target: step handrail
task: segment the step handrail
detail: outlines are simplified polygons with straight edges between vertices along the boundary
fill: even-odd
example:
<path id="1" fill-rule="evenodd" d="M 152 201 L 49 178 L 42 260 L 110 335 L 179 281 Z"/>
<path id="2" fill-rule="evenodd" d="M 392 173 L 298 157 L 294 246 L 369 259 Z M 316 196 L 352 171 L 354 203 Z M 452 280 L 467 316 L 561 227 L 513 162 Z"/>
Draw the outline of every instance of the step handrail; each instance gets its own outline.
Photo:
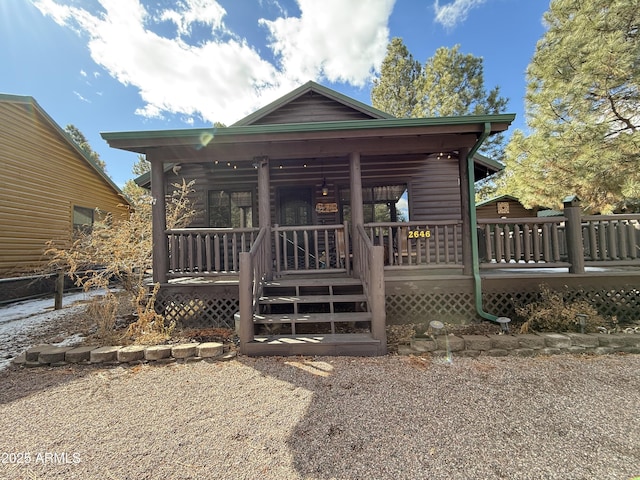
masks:
<path id="1" fill-rule="evenodd" d="M 240 348 L 243 352 L 244 345 L 254 340 L 253 316 L 263 287 L 263 283 L 268 275 L 268 264 L 271 252 L 267 248 L 268 244 L 265 240 L 269 234 L 267 227 L 262 227 L 256 239 L 249 252 L 240 252 L 239 290 L 239 326 Z"/>

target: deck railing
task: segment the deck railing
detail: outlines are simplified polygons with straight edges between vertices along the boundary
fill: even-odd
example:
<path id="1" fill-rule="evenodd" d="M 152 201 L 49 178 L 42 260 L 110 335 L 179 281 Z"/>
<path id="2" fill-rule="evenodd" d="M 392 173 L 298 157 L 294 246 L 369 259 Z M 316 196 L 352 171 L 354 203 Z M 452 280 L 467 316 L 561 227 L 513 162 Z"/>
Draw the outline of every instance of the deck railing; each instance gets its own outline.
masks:
<path id="1" fill-rule="evenodd" d="M 625 214 L 621 215 L 582 216 L 582 234 L 584 246 L 585 265 L 594 266 L 602 265 L 604 261 L 611 265 L 640 265 L 640 214 Z"/>
<path id="2" fill-rule="evenodd" d="M 271 260 L 271 253 L 268 249 L 268 244 L 265 240 L 269 234 L 266 228 L 262 228 L 250 250 L 239 254 L 240 269 L 239 282 L 239 335 L 242 348 L 246 342 L 252 341 L 254 337 L 253 317 L 259 298 L 262 293 L 262 285 L 268 274 L 269 270 L 269 263 Z"/>
<path id="3" fill-rule="evenodd" d="M 561 267 L 570 267 L 571 245 L 567 238 L 567 216 L 502 219 L 478 219 L 479 251 L 482 268 Z M 627 266 L 640 265 L 640 214 L 627 214 L 625 215 L 608 215 L 582 216 L 580 230 L 582 251 L 585 266 Z"/>
<path id="4" fill-rule="evenodd" d="M 565 217 L 533 217 L 529 218 L 495 219 L 478 219 L 479 253 L 482 268 L 557 267 L 568 267 L 566 239 L 564 233 L 564 227 Z"/>
<path id="5" fill-rule="evenodd" d="M 374 245 L 383 246 L 385 251 L 385 263 L 390 266 L 429 268 L 458 268 L 462 266 L 462 222 L 457 220 L 450 221 L 435 221 L 423 222 L 419 221 L 401 222 L 378 222 L 365 224 L 365 230 Z"/>
<path id="6" fill-rule="evenodd" d="M 250 250 L 259 231 L 257 228 L 184 228 L 167 230 L 169 253 L 169 276 L 200 276 L 230 274 L 236 274 L 239 270 L 239 254 Z"/>
<path id="7" fill-rule="evenodd" d="M 341 224 L 333 225 L 301 226 L 281 226 L 275 225 L 273 229 L 275 250 L 275 272 L 280 273 L 298 271 L 302 272 L 325 271 L 329 269 L 339 271 L 348 271 L 349 267 L 346 255 L 348 251 L 348 230 Z"/>

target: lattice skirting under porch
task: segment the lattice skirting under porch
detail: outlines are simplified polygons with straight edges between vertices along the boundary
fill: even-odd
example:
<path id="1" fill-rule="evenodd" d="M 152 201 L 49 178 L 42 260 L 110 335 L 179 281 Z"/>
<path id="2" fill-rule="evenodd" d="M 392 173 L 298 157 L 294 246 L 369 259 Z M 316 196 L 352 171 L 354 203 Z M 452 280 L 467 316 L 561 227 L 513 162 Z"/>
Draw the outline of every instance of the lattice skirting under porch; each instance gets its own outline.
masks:
<path id="1" fill-rule="evenodd" d="M 640 320 L 640 283 L 635 284 L 627 281 L 610 277 L 596 281 L 584 278 L 573 280 L 565 278 L 561 280 L 549 279 L 537 282 L 530 281 L 527 285 L 522 285 L 518 282 L 510 289 L 484 285 L 483 294 L 483 303 L 486 310 L 501 316 L 516 318 L 515 308 L 539 300 L 539 285 L 543 282 L 557 292 L 561 292 L 566 302 L 585 301 L 591 305 L 604 317 L 615 317 L 621 322 Z M 639 282 L 637 276 L 635 281 Z"/>
<path id="2" fill-rule="evenodd" d="M 161 288 L 156 300 L 156 310 L 159 314 L 164 315 L 166 320 L 175 321 L 177 325 L 186 328 L 235 328 L 234 315 L 239 309 L 239 303 L 237 290 L 227 288 L 221 289 L 190 287 L 179 287 L 171 286 L 167 288 Z"/>
<path id="3" fill-rule="evenodd" d="M 558 292 L 562 292 L 566 301 L 586 300 L 602 315 L 606 317 L 616 316 L 619 322 L 640 320 L 640 276 L 600 276 L 596 277 L 563 275 L 556 278 L 533 276 L 499 277 L 483 280 L 483 309 L 497 316 L 504 316 L 516 319 L 515 307 L 539 300 L 539 287 L 543 282 Z M 456 285 L 449 282 L 421 282 L 410 287 L 387 288 L 387 292 L 397 290 L 398 294 L 387 294 L 386 299 L 387 324 L 405 324 L 409 323 L 426 324 L 433 320 L 454 323 L 466 323 L 480 319 L 475 311 L 472 282 L 463 281 Z"/>
<path id="4" fill-rule="evenodd" d="M 554 278 L 531 275 L 531 276 L 487 278 L 483 280 L 483 305 L 485 310 L 498 316 L 505 316 L 516 319 L 515 307 L 538 299 L 540 284 L 545 283 L 555 290 L 562 292 L 567 301 L 586 300 L 604 316 L 616 316 L 620 322 L 640 320 L 640 276 L 580 276 L 562 275 Z M 467 323 L 480 318 L 476 315 L 473 294 L 473 285 L 470 279 L 452 281 L 397 282 L 387 285 L 386 306 L 387 324 L 427 323 L 433 320 L 455 323 Z M 235 328 L 234 315 L 239 309 L 238 292 L 237 286 L 216 287 L 199 285 L 165 285 L 157 295 L 156 310 L 170 320 L 175 320 L 180 326 L 198 328 Z"/>

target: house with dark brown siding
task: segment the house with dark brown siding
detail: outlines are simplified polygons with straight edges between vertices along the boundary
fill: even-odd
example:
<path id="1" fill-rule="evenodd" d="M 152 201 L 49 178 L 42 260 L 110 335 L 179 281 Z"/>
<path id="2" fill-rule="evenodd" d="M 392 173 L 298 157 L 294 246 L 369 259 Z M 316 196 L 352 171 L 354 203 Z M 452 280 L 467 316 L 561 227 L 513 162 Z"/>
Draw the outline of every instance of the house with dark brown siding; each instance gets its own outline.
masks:
<path id="1" fill-rule="evenodd" d="M 502 168 L 499 164 L 477 153 L 488 137 L 507 130 L 514 118 L 514 114 L 398 119 L 311 81 L 229 127 L 199 129 L 102 133 L 109 146 L 145 155 L 152 171 L 136 180 L 140 185 L 150 188 L 153 197 L 154 281 L 160 284 L 156 309 L 167 317 L 192 326 L 225 326 L 238 329 L 241 352 L 251 355 L 329 354 L 334 355 L 377 355 L 386 353 L 386 326 L 396 323 L 428 324 L 432 320 L 466 322 L 478 319 L 493 321 L 514 311 L 511 297 L 533 295 L 541 278 L 533 279 L 520 272 L 542 267 L 564 271 L 558 278 L 565 285 L 580 277 L 582 291 L 598 284 L 579 276 L 591 261 L 612 260 L 593 245 L 596 260 L 587 260 L 582 251 L 579 200 L 568 200 L 562 217 L 510 224 L 507 218 L 477 219 L 473 183 Z M 193 202 L 200 213 L 188 228 L 166 229 L 165 203 L 173 182 L 194 180 Z M 628 217 L 615 230 L 627 234 L 622 263 L 640 264 L 634 237 L 638 219 Z M 479 250 L 478 231 L 488 232 L 487 240 Z M 624 286 L 629 279 L 616 278 Z"/>

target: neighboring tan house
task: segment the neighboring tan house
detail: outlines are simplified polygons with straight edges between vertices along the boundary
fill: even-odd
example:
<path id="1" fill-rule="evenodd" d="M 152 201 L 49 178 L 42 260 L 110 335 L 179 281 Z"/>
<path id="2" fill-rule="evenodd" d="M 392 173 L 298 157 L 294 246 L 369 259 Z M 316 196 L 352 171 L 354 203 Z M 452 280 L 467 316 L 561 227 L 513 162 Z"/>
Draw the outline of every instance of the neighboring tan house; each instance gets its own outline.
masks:
<path id="1" fill-rule="evenodd" d="M 482 219 L 505 218 L 509 219 L 514 218 L 519 218 L 536 217 L 538 209 L 529 209 L 524 207 L 517 198 L 509 195 L 504 195 L 492 198 L 476 203 L 477 218 Z"/>
<path id="2" fill-rule="evenodd" d="M 90 228 L 97 215 L 96 209 L 104 213 L 111 212 L 115 219 L 126 213 L 126 201 L 122 193 L 105 172 L 90 159 L 32 97 L 0 94 L 0 278 L 36 272 L 46 264 L 43 254 L 47 240 L 55 240 L 58 245 L 70 245 L 74 228 Z"/>
<path id="3" fill-rule="evenodd" d="M 568 258 L 560 257 L 558 242 L 565 237 L 577 246 L 580 230 L 578 199 L 566 202 L 565 217 L 543 220 L 532 218 L 532 225 L 504 225 L 508 220 L 496 218 L 500 225 L 487 225 L 495 241 L 484 245 L 481 259 L 478 249 L 474 180 L 499 170 L 500 165 L 476 154 L 487 137 L 507 130 L 514 118 L 514 114 L 398 119 L 311 81 L 229 127 L 174 130 L 101 133 L 111 147 L 146 155 L 152 171 L 137 182 L 150 187 L 153 198 L 153 277 L 160 285 L 155 308 L 166 317 L 194 326 L 237 326 L 242 354 L 377 355 L 386 353 L 386 325 L 408 322 L 426 324 L 432 320 L 465 322 L 478 317 L 496 321 L 500 313 L 513 311 L 512 298 L 534 298 L 540 278 L 508 273 L 481 277 L 479 267 L 498 271 L 523 267 L 571 268 L 571 275 L 585 269 L 578 248 L 564 248 Z M 165 203 L 173 182 L 195 180 L 193 198 L 198 215 L 188 228 L 166 229 Z M 557 235 L 560 221 L 568 231 L 566 236 Z M 571 277 L 559 276 L 562 285 L 571 283 Z M 640 264 L 640 258 L 625 259 L 629 264 Z M 624 231 L 634 229 L 633 218 Z M 627 257 L 636 249 L 625 248 Z"/>

